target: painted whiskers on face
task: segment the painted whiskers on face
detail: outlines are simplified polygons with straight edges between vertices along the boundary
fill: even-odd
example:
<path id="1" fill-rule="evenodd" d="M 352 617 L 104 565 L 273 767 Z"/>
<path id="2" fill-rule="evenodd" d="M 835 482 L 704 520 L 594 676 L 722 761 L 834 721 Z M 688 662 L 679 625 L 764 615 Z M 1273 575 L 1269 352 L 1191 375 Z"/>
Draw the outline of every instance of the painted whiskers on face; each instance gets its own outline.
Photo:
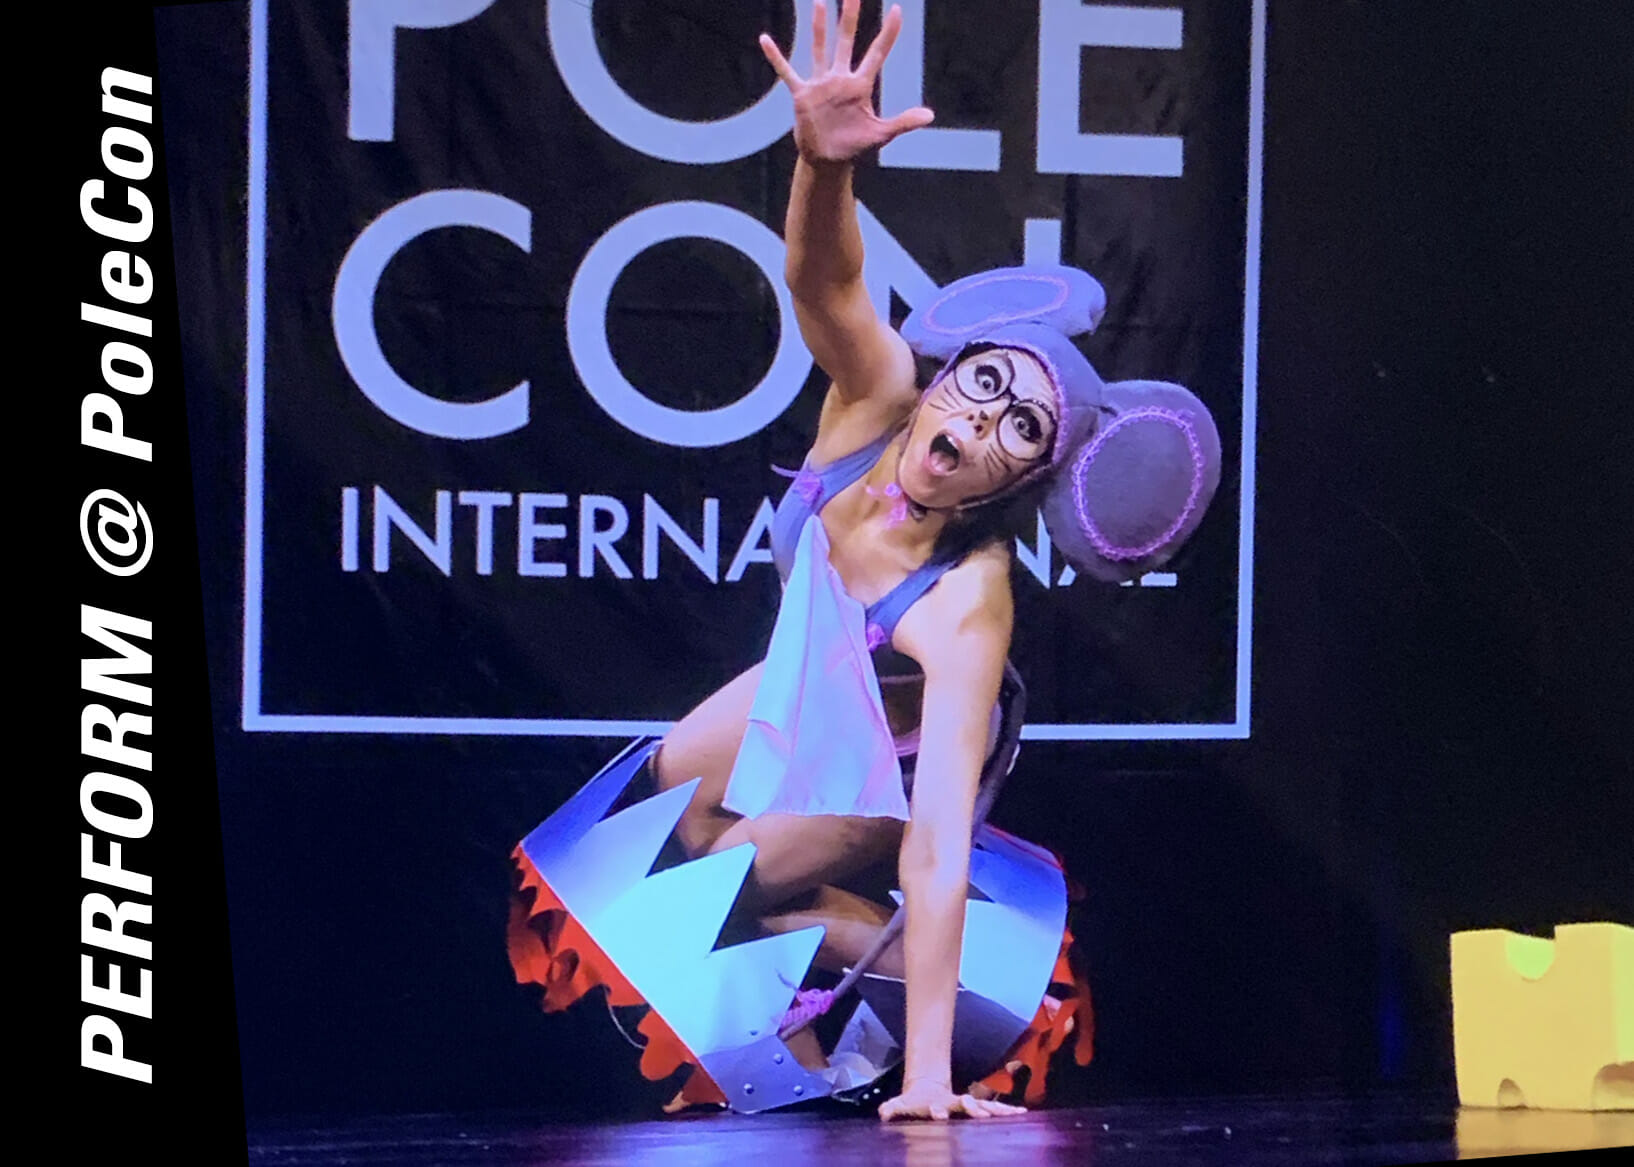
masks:
<path id="1" fill-rule="evenodd" d="M 1024 469 L 1021 464 L 1012 463 L 996 443 L 982 445 L 980 449 L 978 465 L 987 470 L 993 481 L 1000 481 Z M 939 394 L 933 390 L 924 401 L 924 409 L 933 414 L 950 418 L 958 415 L 969 408 L 969 404 L 958 400 L 955 392 L 944 392 Z M 938 431 L 932 435 L 931 444 L 934 450 L 936 441 L 945 427 L 938 427 Z M 959 450 L 960 465 L 967 451 Z"/>
<path id="2" fill-rule="evenodd" d="M 1060 421 L 1052 404 L 1055 394 L 1045 372 L 1032 355 L 998 348 L 974 352 L 956 363 L 950 383 L 955 393 L 978 408 L 1004 406 L 993 425 L 997 443 L 1014 462 L 1028 464 L 1048 456 Z"/>
<path id="3" fill-rule="evenodd" d="M 979 484 L 974 475 L 962 475 L 965 497 L 951 505 L 958 510 L 989 501 L 1048 464 L 1058 429 L 1053 387 L 1042 365 L 1029 352 L 987 347 L 963 355 L 930 386 L 921 401 L 921 415 L 910 430 L 910 445 L 924 445 L 909 460 L 918 471 L 920 462 L 930 463 L 930 493 L 937 494 L 937 480 L 951 479 L 967 466 L 981 471 Z M 930 434 L 926 437 L 918 422 L 927 421 Z"/>

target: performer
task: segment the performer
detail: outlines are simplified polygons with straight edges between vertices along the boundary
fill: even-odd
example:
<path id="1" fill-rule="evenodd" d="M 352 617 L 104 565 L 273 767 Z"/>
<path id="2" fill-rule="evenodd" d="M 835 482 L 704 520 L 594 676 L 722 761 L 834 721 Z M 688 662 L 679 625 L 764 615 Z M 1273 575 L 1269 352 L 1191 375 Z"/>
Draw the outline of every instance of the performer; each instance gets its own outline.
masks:
<path id="1" fill-rule="evenodd" d="M 852 63 L 860 0 L 845 0 L 830 47 L 824 5 L 815 3 L 813 73 L 803 79 L 766 35 L 760 47 L 794 97 L 797 159 L 786 222 L 787 276 L 803 338 L 830 382 L 811 450 L 776 512 L 771 545 L 785 591 L 766 658 L 705 700 L 664 738 L 650 766 L 658 791 L 700 779 L 675 831 L 689 858 L 754 843 L 754 858 L 738 902 L 770 935 L 823 925 L 815 966 L 837 972 L 863 964 L 907 983 L 903 1089 L 880 1108 L 881 1118 L 997 1117 L 1021 1112 L 993 1095 L 1010 1082 L 1003 1066 L 987 1087 L 955 1092 L 951 1056 L 974 826 L 1015 757 L 1023 689 L 1007 660 L 1012 635 L 1011 516 L 1043 508 L 1055 542 L 1080 569 L 1105 580 L 1128 580 L 1164 562 L 1198 523 L 1218 480 L 1219 444 L 1206 409 L 1178 385 L 1103 382 L 1069 339 L 1100 321 L 1105 293 L 1086 273 L 1062 266 L 1008 269 L 961 279 L 911 316 L 899 336 L 874 310 L 863 282 L 863 248 L 851 186 L 855 158 L 933 120 L 923 107 L 882 120 L 873 109 L 872 87 L 902 25 L 895 7 L 858 65 Z M 895 859 L 907 918 L 901 937 L 890 934 L 891 909 L 840 887 L 861 871 Z M 808 1023 L 833 997 L 810 990 L 797 995 L 783 1026 L 791 1052 L 813 1070 L 827 1061 Z M 915 352 L 945 362 L 927 388 L 917 385 Z M 1059 1047 L 1068 1021 L 1049 1035 L 1028 1031 L 1036 1046 Z M 1046 1030 L 1064 1006 L 1047 998 L 1038 1017 Z M 1034 1090 L 1041 1093 L 1043 1067 L 1034 1059 Z"/>

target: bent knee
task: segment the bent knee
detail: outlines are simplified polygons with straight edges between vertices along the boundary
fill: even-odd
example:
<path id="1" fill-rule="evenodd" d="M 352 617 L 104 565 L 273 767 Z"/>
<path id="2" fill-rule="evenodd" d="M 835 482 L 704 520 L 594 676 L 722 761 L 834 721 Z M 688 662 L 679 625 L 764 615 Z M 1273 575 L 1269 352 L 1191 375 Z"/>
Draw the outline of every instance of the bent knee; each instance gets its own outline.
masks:
<path id="1" fill-rule="evenodd" d="M 706 780 L 698 785 L 676 824 L 675 835 L 689 859 L 699 858 L 709 853 L 716 842 L 737 818 L 721 808 L 722 791 L 713 790 Z M 685 749 L 672 749 L 671 739 L 666 737 L 651 760 L 652 773 L 658 791 L 662 793 L 700 777 L 696 772 L 690 774 Z"/>
<path id="2" fill-rule="evenodd" d="M 661 739 L 647 763 L 659 793 L 666 791 L 686 780 L 680 777 L 684 763 L 684 747 L 679 747 L 675 744 L 673 732 Z"/>
<path id="3" fill-rule="evenodd" d="M 714 808 L 698 807 L 695 799 L 678 821 L 675 830 L 675 835 L 689 859 L 701 858 L 715 850 L 720 840 L 738 819 L 734 816 Z"/>

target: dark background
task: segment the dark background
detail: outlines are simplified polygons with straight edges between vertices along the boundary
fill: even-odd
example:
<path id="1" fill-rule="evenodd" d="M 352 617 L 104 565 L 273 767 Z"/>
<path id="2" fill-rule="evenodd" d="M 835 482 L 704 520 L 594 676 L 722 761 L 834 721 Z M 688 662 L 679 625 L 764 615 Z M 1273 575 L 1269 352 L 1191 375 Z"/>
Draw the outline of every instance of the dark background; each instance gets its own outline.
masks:
<path id="1" fill-rule="evenodd" d="M 1090 892 L 1077 930 L 1090 952 L 1099 1038 L 1092 1066 L 1057 1070 L 1058 1101 L 1275 1088 L 1452 1090 L 1447 938 L 1453 930 L 1633 918 L 1631 685 L 1629 404 L 1630 16 L 1623 5 L 1272 1 L 1267 99 L 1253 739 L 1243 743 L 1030 744 L 994 821 L 1060 851 Z M 253 1120 L 283 1113 L 525 1107 L 563 1115 L 648 1114 L 658 1094 L 594 1008 L 546 1018 L 511 980 L 502 941 L 510 846 L 616 747 L 617 742 L 244 736 L 237 732 L 237 633 L 207 643 L 246 1111 Z M 192 912 L 198 1024 L 185 1047 L 231 1090 L 231 1022 L 220 993 L 205 740 L 195 739 L 200 761 L 164 862 L 198 880 Z M 240 602 L 239 511 L 201 497 L 203 611 L 231 614 Z M 217 409 L 189 416 L 197 473 L 234 480 L 242 438 Z M 182 624 L 194 617 L 190 572 L 170 561 Z M 230 34 L 219 52 L 243 60 Z"/>

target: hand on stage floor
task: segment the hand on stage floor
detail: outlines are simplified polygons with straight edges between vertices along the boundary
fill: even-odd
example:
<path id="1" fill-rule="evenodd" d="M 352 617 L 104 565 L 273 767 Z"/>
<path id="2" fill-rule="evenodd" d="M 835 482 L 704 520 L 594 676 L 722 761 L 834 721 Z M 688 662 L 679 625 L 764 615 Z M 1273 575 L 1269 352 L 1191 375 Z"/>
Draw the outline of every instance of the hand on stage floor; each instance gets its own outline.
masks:
<path id="1" fill-rule="evenodd" d="M 995 1118 L 1026 1113 L 1026 1108 L 997 1101 L 980 1099 L 970 1094 L 957 1095 L 941 1083 L 921 1080 L 908 1085 L 899 1096 L 881 1105 L 878 1112 L 883 1122 L 901 1119 L 925 1119 L 945 1121 L 956 1115 L 962 1114 L 971 1118 Z"/>
<path id="2" fill-rule="evenodd" d="M 809 161 L 843 163 L 906 132 L 929 124 L 934 116 L 928 108 L 916 107 L 888 119 L 879 118 L 873 106 L 873 88 L 881 67 L 901 28 L 901 10 L 894 5 L 884 20 L 880 32 L 855 69 L 851 63 L 861 0 L 843 0 L 832 57 L 829 52 L 826 7 L 820 0 L 813 7 L 813 67 L 810 79 L 801 79 L 770 37 L 762 34 L 759 43 L 770 64 L 793 93 L 795 112 L 795 141 L 801 156 Z"/>

